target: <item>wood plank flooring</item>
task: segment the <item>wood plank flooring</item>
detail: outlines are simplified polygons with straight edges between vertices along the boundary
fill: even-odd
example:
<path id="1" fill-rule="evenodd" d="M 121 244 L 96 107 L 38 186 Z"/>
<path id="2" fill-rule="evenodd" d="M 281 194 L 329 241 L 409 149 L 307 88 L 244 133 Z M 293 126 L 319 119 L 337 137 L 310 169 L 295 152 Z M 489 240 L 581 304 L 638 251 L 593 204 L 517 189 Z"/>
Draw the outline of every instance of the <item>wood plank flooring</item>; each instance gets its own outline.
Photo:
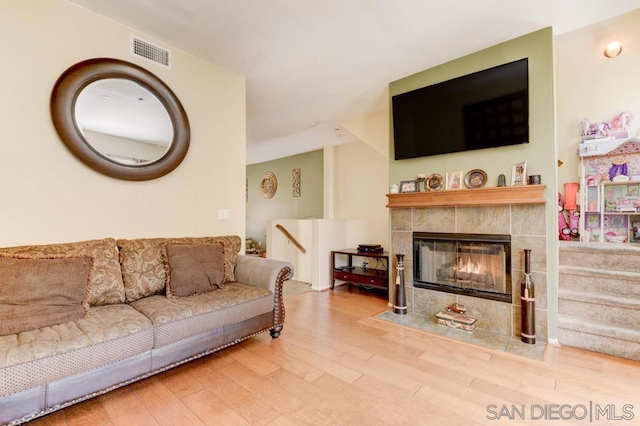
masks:
<path id="1" fill-rule="evenodd" d="M 544 362 L 538 362 L 379 321 L 371 317 L 387 308 L 384 296 L 340 286 L 333 292 L 308 292 L 285 298 L 286 316 L 284 331 L 279 339 L 274 340 L 266 333 L 207 357 L 33 421 L 32 425 L 304 425 L 368 425 L 585 424 L 640 424 L 640 363 L 567 347 L 548 347 Z"/>

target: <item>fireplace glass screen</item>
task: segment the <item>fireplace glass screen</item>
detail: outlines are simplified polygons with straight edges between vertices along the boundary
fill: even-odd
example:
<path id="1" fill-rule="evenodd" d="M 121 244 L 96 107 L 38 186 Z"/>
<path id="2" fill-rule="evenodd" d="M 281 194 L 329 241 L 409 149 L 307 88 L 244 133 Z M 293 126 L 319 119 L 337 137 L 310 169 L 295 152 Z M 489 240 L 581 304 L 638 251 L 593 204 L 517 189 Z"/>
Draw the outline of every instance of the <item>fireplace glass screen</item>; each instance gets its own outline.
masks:
<path id="1" fill-rule="evenodd" d="M 414 233 L 413 237 L 414 247 L 414 286 L 424 288 L 508 302 L 512 301 L 511 288 L 510 235 L 419 233 Z"/>

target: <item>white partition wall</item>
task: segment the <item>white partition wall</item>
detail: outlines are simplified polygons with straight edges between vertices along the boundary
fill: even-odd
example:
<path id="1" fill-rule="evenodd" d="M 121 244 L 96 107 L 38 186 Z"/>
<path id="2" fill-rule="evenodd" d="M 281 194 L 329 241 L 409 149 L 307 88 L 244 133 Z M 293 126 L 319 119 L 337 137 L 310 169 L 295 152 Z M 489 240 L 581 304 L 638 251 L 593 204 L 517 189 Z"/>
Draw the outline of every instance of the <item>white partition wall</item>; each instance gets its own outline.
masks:
<path id="1" fill-rule="evenodd" d="M 313 220 L 301 220 L 288 219 L 284 220 L 272 220 L 267 222 L 266 236 L 267 250 L 267 258 L 281 260 L 291 262 L 294 267 L 294 280 L 310 283 L 312 282 L 313 237 L 312 226 Z M 307 253 L 302 253 L 289 239 L 283 232 L 275 227 L 279 224 L 288 231 L 305 249 Z"/>
<path id="2" fill-rule="evenodd" d="M 387 248 L 388 241 L 378 241 L 372 230 L 371 221 L 363 220 L 316 219 L 312 220 L 272 220 L 267 223 L 267 258 L 290 261 L 295 269 L 294 280 L 310 283 L 312 290 L 319 291 L 330 289 L 332 281 L 330 251 L 348 248 L 354 248 L 363 243 L 380 244 Z M 306 249 L 306 254 L 301 253 L 275 225 L 279 224 L 287 229 Z"/>

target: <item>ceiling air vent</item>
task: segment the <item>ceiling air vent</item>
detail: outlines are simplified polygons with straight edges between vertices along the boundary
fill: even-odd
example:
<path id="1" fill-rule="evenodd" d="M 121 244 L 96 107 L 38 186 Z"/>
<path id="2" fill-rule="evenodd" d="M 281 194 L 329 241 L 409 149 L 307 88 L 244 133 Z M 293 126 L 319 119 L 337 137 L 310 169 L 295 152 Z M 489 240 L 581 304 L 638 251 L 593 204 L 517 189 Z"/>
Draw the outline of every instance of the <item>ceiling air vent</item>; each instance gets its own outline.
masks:
<path id="1" fill-rule="evenodd" d="M 170 67 L 170 52 L 167 50 L 133 36 L 131 38 L 131 53 L 134 55 L 139 56 L 162 65 L 166 67 Z"/>

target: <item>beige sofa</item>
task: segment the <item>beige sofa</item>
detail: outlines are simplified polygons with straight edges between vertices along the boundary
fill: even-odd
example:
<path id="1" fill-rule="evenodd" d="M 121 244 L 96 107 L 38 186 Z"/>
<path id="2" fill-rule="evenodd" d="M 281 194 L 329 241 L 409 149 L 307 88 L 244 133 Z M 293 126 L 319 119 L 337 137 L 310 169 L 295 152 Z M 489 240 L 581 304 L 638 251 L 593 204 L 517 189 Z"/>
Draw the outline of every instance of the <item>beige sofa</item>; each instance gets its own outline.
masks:
<path id="1" fill-rule="evenodd" d="M 163 238 L 123 240 L 107 239 L 48 245 L 0 248 L 0 279 L 0 286 L 10 287 L 13 283 L 5 278 L 13 274 L 23 279 L 39 272 L 43 259 L 54 259 L 53 264 L 63 267 L 64 260 L 82 266 L 80 258 L 88 258 L 92 261 L 78 281 L 86 278 L 85 294 L 79 297 L 88 305 L 79 318 L 0 336 L 0 424 L 18 424 L 60 409 L 216 351 L 268 330 L 274 338 L 279 337 L 284 321 L 282 283 L 293 276 L 291 263 L 239 255 L 241 240 L 238 236 L 171 239 Z M 205 246 L 221 250 L 222 265 L 217 264 L 224 278 L 215 290 L 180 297 L 174 296 L 178 283 L 178 259 L 170 257 L 169 248 L 201 250 Z M 64 269 L 37 277 L 37 293 L 51 291 L 66 286 L 71 278 L 55 282 L 56 276 L 70 274 Z M 7 302 L 7 294 L 0 287 L 0 319 L 12 309 L 17 312 L 19 301 Z M 41 321 L 46 315 L 27 315 L 25 321 Z M 78 311 L 76 298 L 72 309 L 63 309 L 62 315 Z M 24 258 L 36 263 L 24 272 Z M 3 266 L 13 270 L 3 275 Z M 173 292 L 167 295 L 167 280 Z M 190 274 L 194 268 L 190 267 L 185 271 Z"/>

